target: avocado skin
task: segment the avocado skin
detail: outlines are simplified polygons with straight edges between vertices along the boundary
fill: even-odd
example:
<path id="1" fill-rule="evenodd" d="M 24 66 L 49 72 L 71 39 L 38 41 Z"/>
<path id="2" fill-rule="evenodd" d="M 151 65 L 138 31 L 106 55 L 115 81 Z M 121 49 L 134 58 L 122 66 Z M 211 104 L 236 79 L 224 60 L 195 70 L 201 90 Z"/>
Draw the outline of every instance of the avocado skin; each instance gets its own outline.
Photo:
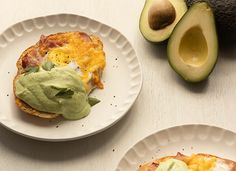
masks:
<path id="1" fill-rule="evenodd" d="M 236 43 L 236 0 L 186 0 L 186 3 L 188 7 L 192 6 L 194 3 L 199 2 L 207 2 L 209 5 L 213 10 L 215 17 L 218 35 L 220 40 L 226 43 Z"/>

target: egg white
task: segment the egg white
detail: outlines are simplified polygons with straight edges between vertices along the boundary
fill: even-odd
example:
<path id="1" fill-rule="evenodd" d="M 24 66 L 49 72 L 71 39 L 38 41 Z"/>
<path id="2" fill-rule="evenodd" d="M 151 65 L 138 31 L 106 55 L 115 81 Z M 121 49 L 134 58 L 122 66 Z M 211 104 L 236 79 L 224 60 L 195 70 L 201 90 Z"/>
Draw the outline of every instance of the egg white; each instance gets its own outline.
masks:
<path id="1" fill-rule="evenodd" d="M 218 158 L 215 164 L 215 167 L 211 169 L 213 170 L 211 171 L 231 171 L 231 166 L 224 161 L 219 159 Z"/>

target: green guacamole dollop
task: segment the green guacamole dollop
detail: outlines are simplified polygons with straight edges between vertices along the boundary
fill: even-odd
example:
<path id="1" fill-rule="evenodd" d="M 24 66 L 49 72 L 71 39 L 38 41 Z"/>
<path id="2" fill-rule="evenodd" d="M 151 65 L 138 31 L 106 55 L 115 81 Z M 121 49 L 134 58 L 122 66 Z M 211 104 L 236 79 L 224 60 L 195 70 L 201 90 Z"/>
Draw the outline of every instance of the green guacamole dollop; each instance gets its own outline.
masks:
<path id="1" fill-rule="evenodd" d="M 155 171 L 188 171 L 188 167 L 187 167 L 186 163 L 183 162 L 183 161 L 175 159 L 168 159 L 168 160 L 161 162 L 160 163 L 160 164 Z"/>
<path id="2" fill-rule="evenodd" d="M 16 90 L 15 94 L 17 97 L 26 103 L 33 108 L 40 111 L 51 113 L 60 114 L 67 119 L 75 120 L 87 116 L 90 112 L 91 107 L 88 101 L 88 96 L 84 87 L 83 83 L 80 78 L 79 73 L 67 66 L 63 67 L 55 67 L 48 71 L 41 69 L 37 72 L 32 73 L 28 74 L 23 74 L 17 78 L 15 86 Z"/>

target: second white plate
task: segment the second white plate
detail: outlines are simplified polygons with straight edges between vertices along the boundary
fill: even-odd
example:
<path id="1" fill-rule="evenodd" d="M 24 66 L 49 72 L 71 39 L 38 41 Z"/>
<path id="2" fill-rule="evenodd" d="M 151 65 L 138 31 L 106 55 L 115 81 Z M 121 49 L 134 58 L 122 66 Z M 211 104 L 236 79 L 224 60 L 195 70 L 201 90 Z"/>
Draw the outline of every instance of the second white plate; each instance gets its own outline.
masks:
<path id="1" fill-rule="evenodd" d="M 16 24 L 9 28 L 0 35 L 0 79 L 1 84 L 0 89 L 0 123 L 9 129 L 19 134 L 36 139 L 50 141 L 63 141 L 81 138 L 97 133 L 107 128 L 117 122 L 127 112 L 134 102 L 141 90 L 142 78 L 141 70 L 139 62 L 134 50 L 128 40 L 120 33 L 116 30 L 99 22 L 81 16 L 69 14 L 59 14 L 27 20 Z M 68 31 L 80 31 L 99 36 L 103 41 L 107 64 L 103 76 L 104 86 L 104 90 L 96 90 L 91 94 L 101 100 L 99 104 L 93 107 L 91 113 L 85 118 L 75 121 L 65 121 L 55 120 L 49 121 L 34 117 L 21 112 L 14 104 L 14 97 L 12 87 L 12 82 L 16 72 L 16 61 L 24 50 L 37 42 L 42 34 L 47 35 L 59 32 L 65 32 Z"/>
<path id="2" fill-rule="evenodd" d="M 121 160 L 116 170 L 117 171 L 137 171 L 140 165 L 150 162 L 155 159 L 160 158 L 166 156 L 170 156 L 175 155 L 179 152 L 188 155 L 195 153 L 205 153 L 215 155 L 223 158 L 230 159 L 236 161 L 236 134 L 230 131 L 220 128 L 212 126 L 202 125 L 186 125 L 174 127 L 160 131 L 149 136 L 145 138 L 132 147 L 124 156 Z"/>

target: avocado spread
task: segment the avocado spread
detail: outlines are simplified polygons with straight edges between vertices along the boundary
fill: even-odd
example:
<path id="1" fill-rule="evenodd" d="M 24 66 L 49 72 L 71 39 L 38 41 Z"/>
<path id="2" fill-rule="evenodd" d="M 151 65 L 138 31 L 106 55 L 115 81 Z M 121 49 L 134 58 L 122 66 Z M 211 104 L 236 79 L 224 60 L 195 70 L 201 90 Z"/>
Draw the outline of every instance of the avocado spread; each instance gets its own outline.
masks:
<path id="1" fill-rule="evenodd" d="M 22 74 L 16 81 L 16 96 L 22 100 L 33 108 L 37 110 L 45 112 L 50 113 L 60 114 L 67 119 L 79 119 L 88 115 L 90 111 L 91 105 L 90 107 L 88 96 L 84 87 L 83 83 L 80 78 L 79 73 L 67 66 L 63 67 L 55 67 L 50 70 L 46 70 L 42 68 L 39 69 L 39 71 L 28 74 Z"/>
<path id="2" fill-rule="evenodd" d="M 168 160 L 161 162 L 157 169 L 154 171 L 188 171 L 188 167 L 187 166 L 183 161 L 175 159 L 168 159 Z"/>

